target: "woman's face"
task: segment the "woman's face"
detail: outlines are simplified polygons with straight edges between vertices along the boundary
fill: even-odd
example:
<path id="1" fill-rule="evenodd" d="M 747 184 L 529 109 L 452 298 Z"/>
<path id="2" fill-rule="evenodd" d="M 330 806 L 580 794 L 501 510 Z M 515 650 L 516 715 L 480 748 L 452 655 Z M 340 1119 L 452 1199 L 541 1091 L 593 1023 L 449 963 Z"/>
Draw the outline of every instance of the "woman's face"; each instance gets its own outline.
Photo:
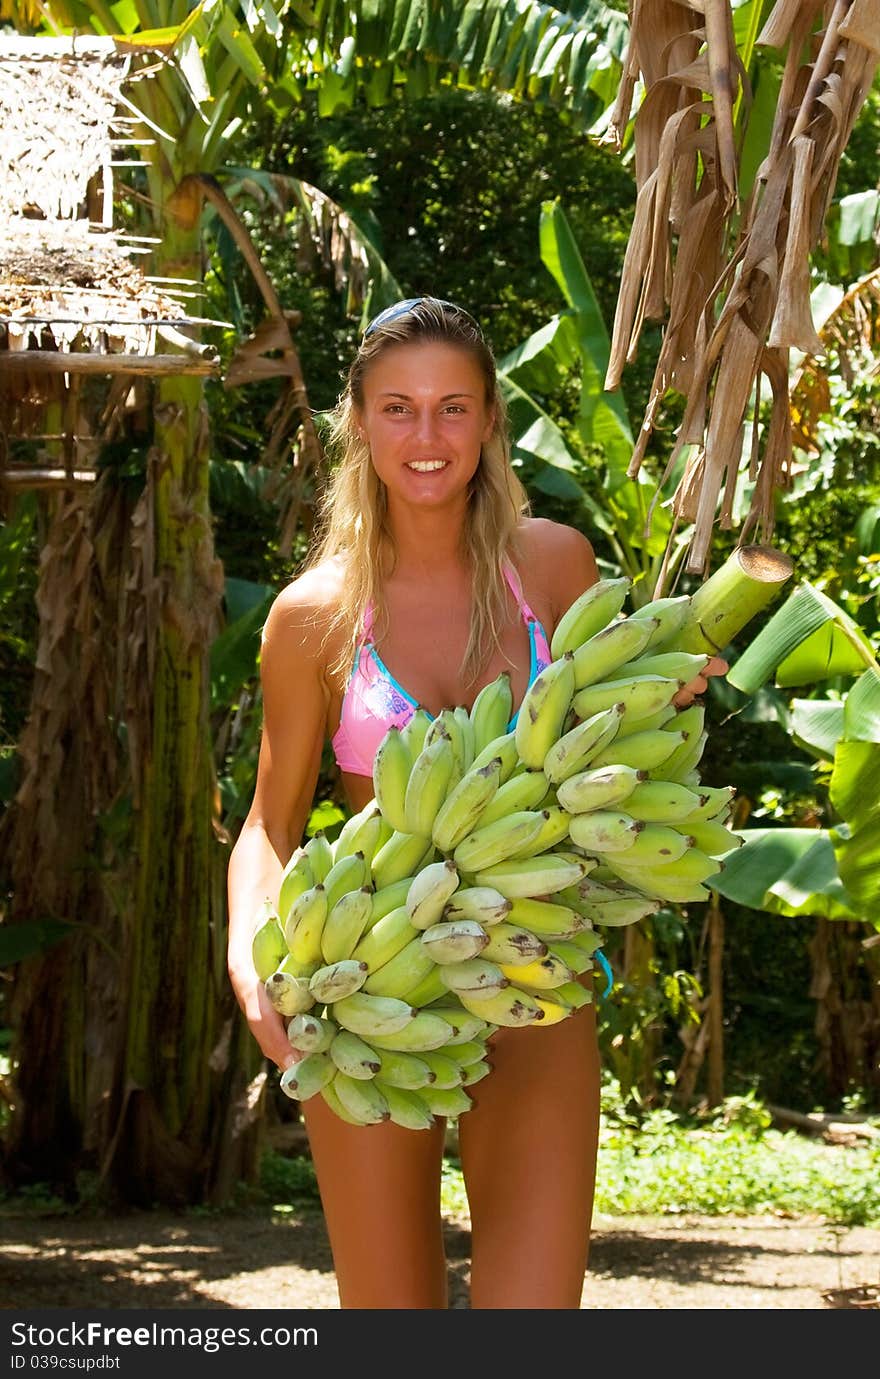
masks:
<path id="1" fill-rule="evenodd" d="M 466 349 L 434 340 L 390 346 L 369 366 L 363 381 L 363 406 L 355 411 L 360 434 L 369 443 L 373 467 L 392 495 L 409 504 L 432 506 L 442 504 L 464 492 L 478 465 L 482 445 L 493 434 L 494 410 L 486 403 L 484 375 L 474 355 Z"/>

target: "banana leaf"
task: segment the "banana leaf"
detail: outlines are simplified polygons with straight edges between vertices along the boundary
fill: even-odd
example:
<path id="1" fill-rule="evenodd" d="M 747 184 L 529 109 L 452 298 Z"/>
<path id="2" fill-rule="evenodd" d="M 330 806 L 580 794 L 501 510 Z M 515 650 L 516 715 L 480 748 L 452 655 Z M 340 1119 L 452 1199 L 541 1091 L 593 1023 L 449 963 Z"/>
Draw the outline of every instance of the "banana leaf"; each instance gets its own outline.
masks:
<path id="1" fill-rule="evenodd" d="M 833 760 L 836 747 L 844 729 L 844 700 L 793 699 L 790 721 L 790 733 L 796 743 L 819 759 Z"/>
<path id="2" fill-rule="evenodd" d="M 728 672 L 729 683 L 746 693 L 753 693 L 776 671 L 779 684 L 779 674 L 785 664 L 787 685 L 810 683 L 839 673 L 835 667 L 842 663 L 841 642 L 845 641 L 855 652 L 854 663 L 857 670 L 872 665 L 872 653 L 865 634 L 836 603 L 806 581 L 802 581 L 775 613 Z M 806 644 L 806 648 L 799 660 L 793 655 Z M 826 634 L 813 641 L 814 635 L 824 630 Z M 826 635 L 831 624 L 831 637 Z"/>
<path id="3" fill-rule="evenodd" d="M 50 919 L 0 925 L 0 967 L 6 967 L 47 950 L 69 935 L 77 926 L 68 922 Z"/>
<path id="4" fill-rule="evenodd" d="M 261 631 L 276 591 L 270 587 L 249 581 L 227 578 L 224 595 L 227 612 L 227 625 L 213 642 L 210 654 L 211 709 L 230 705 L 245 684 L 257 674 Z"/>
<path id="5" fill-rule="evenodd" d="M 880 792 L 877 787 L 880 776 L 880 741 L 841 741 L 836 750 L 830 788 L 832 806 L 846 823 L 836 833 L 834 846 L 840 877 L 855 904 L 862 908 L 863 916 L 880 929 Z"/>
<path id="6" fill-rule="evenodd" d="M 726 856 L 724 869 L 705 883 L 720 894 L 744 906 L 787 917 L 814 916 L 832 919 L 859 919 L 864 917 L 841 880 L 835 853 L 833 831 L 795 828 L 755 828 L 742 831 L 743 846 Z"/>

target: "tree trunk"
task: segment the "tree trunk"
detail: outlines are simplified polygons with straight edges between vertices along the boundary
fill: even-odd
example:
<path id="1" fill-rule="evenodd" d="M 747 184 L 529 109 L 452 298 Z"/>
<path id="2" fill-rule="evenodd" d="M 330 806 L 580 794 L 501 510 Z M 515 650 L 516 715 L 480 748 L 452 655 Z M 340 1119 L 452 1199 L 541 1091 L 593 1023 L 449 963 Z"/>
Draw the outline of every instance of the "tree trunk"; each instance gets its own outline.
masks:
<path id="1" fill-rule="evenodd" d="M 707 1077 L 707 1103 L 711 1107 L 720 1105 L 724 1098 L 723 987 L 724 918 L 717 892 L 713 891 L 708 913 L 709 937 L 709 1004 L 706 1017 L 709 1023 L 709 1035 Z"/>
<path id="2" fill-rule="evenodd" d="M 817 1000 L 815 1029 L 819 1043 L 819 1070 L 824 1080 L 824 1095 L 838 1100 L 860 1087 L 880 1094 L 880 948 L 865 945 L 865 927 L 862 923 L 818 918 L 810 949 L 813 976 L 809 993 Z"/>

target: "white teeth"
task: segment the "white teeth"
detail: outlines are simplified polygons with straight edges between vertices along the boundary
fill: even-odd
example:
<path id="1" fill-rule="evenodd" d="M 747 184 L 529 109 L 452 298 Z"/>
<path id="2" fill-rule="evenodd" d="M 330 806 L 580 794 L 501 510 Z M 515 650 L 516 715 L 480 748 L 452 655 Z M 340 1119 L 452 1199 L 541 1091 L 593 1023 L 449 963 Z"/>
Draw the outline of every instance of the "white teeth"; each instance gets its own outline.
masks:
<path id="1" fill-rule="evenodd" d="M 409 462 L 408 466 L 418 472 L 429 472 L 443 468 L 447 462 L 442 460 L 426 461 Z"/>

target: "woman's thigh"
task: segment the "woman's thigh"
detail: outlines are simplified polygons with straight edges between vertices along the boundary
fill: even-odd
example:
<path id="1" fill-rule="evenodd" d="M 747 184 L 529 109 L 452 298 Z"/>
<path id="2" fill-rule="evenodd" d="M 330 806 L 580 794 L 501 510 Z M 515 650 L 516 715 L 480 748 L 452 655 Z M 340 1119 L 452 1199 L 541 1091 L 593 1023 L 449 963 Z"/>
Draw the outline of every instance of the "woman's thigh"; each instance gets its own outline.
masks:
<path id="1" fill-rule="evenodd" d="M 578 1309 L 586 1270 L 594 1188 L 599 1112 L 599 1065 L 594 1008 L 588 1006 L 550 1028 L 501 1029 L 491 1040 L 493 1072 L 471 1088 L 474 1105 L 458 1122 L 459 1148 L 469 1201 L 472 1230 L 471 1307 Z"/>
<path id="2" fill-rule="evenodd" d="M 334 1262 L 341 1307 L 348 1309 L 441 1309 L 447 1307 L 447 1277 L 440 1207 L 440 1186 L 446 1120 L 425 1131 L 408 1130 L 388 1122 L 364 1127 L 349 1125 L 334 1114 L 319 1095 L 305 1102 L 302 1108 Z"/>

